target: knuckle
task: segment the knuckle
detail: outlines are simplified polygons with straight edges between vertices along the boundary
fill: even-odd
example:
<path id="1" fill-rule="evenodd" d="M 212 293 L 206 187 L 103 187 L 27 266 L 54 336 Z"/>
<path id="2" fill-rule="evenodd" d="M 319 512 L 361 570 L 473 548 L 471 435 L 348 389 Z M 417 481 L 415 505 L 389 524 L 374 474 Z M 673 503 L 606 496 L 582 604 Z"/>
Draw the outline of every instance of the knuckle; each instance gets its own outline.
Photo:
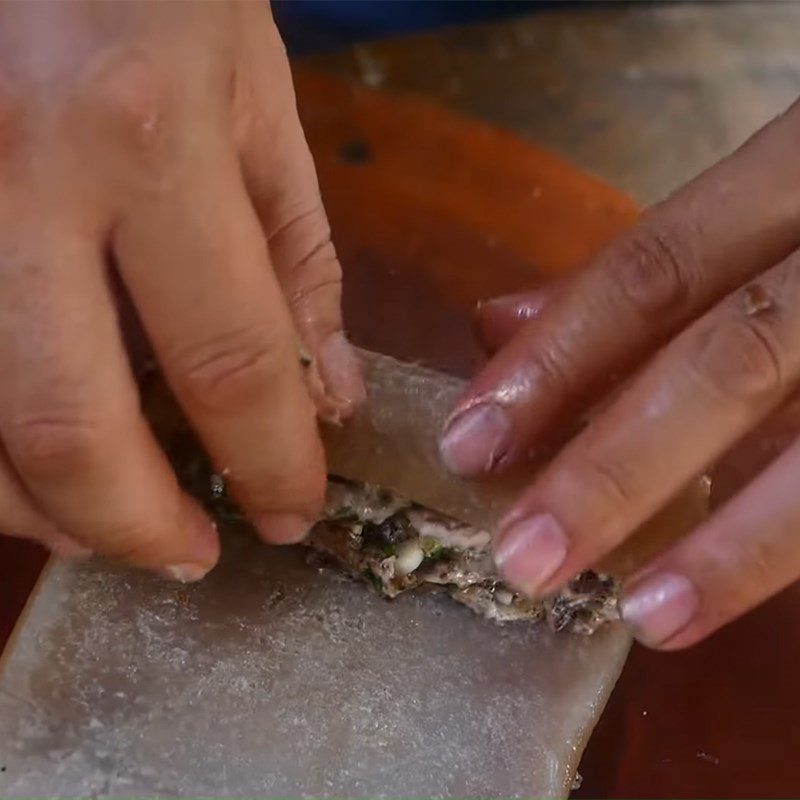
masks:
<path id="1" fill-rule="evenodd" d="M 587 454 L 582 457 L 579 469 L 580 485 L 585 496 L 595 498 L 594 503 L 596 508 L 605 509 L 602 516 L 615 517 L 619 514 L 619 509 L 632 503 L 637 495 L 635 482 L 630 468 L 619 459 L 613 459 Z M 600 523 L 604 523 L 608 520 L 604 519 Z"/>
<path id="2" fill-rule="evenodd" d="M 312 203 L 307 201 L 287 205 L 279 216 L 279 221 L 268 237 L 270 249 L 275 255 L 275 260 L 293 273 L 307 265 L 312 265 L 329 263 L 338 266 L 329 224 L 320 198 L 317 194 Z"/>
<path id="3" fill-rule="evenodd" d="M 121 133 L 121 142 L 129 151 L 141 154 L 152 154 L 163 137 L 164 120 L 170 104 L 170 89 L 167 71 L 137 51 L 125 50 L 114 54 L 104 66 L 100 78 L 92 89 L 93 99 L 99 111 Z"/>
<path id="4" fill-rule="evenodd" d="M 691 267 L 692 259 L 682 238 L 654 225 L 642 223 L 621 243 L 620 267 L 612 272 L 616 280 L 617 288 L 624 301 L 639 313 L 645 315 L 674 312 L 682 308 L 691 294 Z"/>
<path id="5" fill-rule="evenodd" d="M 287 294 L 288 303 L 292 309 L 311 304 L 316 305 L 324 301 L 324 297 L 331 297 L 337 310 L 341 298 L 342 280 L 342 272 L 331 243 L 325 253 L 319 253 L 317 259 L 313 262 L 308 262 L 295 269 L 291 282 L 291 286 Z"/>
<path id="6" fill-rule="evenodd" d="M 521 343 L 525 351 L 523 355 L 523 362 L 520 372 L 528 376 L 529 380 L 542 387 L 541 391 L 547 390 L 563 397 L 568 396 L 574 382 L 570 359 L 567 349 L 555 336 L 543 343 L 535 337 Z"/>
<path id="7" fill-rule="evenodd" d="M 175 375 L 178 391 L 194 403 L 212 410 L 219 410 L 235 405 L 247 404 L 261 397 L 266 388 L 289 362 L 288 344 L 262 330 L 244 329 L 221 335 L 196 345 L 174 359 Z"/>
<path id="8" fill-rule="evenodd" d="M 781 347 L 771 328 L 755 318 L 745 319 L 740 318 L 722 321 L 704 332 L 699 337 L 698 356 L 690 361 L 696 379 L 708 392 L 724 401 L 763 401 L 782 393 L 785 380 Z"/>
<path id="9" fill-rule="evenodd" d="M 105 437 L 102 428 L 98 422 L 85 417 L 69 416 L 37 416 L 23 418 L 11 423 L 5 435 L 10 454 L 20 471 L 32 476 L 44 478 L 94 464 L 102 452 Z"/>

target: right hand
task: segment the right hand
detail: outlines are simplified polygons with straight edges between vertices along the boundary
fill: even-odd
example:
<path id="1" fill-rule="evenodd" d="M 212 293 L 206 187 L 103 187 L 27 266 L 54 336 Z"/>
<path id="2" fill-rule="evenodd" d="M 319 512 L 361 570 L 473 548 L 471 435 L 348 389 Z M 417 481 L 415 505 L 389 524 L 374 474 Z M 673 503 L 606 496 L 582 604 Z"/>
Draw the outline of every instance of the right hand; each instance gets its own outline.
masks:
<path id="1" fill-rule="evenodd" d="M 618 390 L 593 410 L 592 419 L 533 479 L 498 525 L 494 559 L 506 580 L 532 597 L 546 596 L 618 547 L 685 485 L 722 458 L 723 502 L 708 519 L 650 559 L 626 580 L 620 602 L 621 616 L 642 643 L 668 651 L 693 645 L 800 578 L 800 499 L 796 490 L 800 456 L 796 391 L 800 382 L 800 227 L 798 221 L 800 174 L 795 167 L 800 118 L 800 103 L 796 103 L 737 150 L 646 213 L 633 229 L 614 240 L 579 273 L 531 298 L 507 298 L 485 305 L 478 325 L 491 349 L 500 348 L 459 401 L 441 445 L 448 466 L 462 475 L 489 474 L 520 463 L 560 425 L 616 384 Z M 738 448 L 762 442 L 770 430 L 769 452 L 751 446 L 750 457 L 731 473 Z M 519 325 L 520 303 L 537 311 L 534 320 Z"/>
<path id="2" fill-rule="evenodd" d="M 4 533 L 39 540 L 60 553 L 98 552 L 184 580 L 200 579 L 217 561 L 219 546 L 215 529 L 200 507 L 182 493 L 144 418 L 121 335 L 108 271 L 114 265 L 172 389 L 232 493 L 268 542 L 295 542 L 305 534 L 322 504 L 325 470 L 312 397 L 323 416 L 345 416 L 363 391 L 354 355 L 341 330 L 339 265 L 334 253 L 312 162 L 298 119 L 287 59 L 266 3 L 71 3 L 7 3 L 0 7 L 0 383 L 0 528 Z M 301 343 L 315 359 L 310 394 L 298 358 Z"/>

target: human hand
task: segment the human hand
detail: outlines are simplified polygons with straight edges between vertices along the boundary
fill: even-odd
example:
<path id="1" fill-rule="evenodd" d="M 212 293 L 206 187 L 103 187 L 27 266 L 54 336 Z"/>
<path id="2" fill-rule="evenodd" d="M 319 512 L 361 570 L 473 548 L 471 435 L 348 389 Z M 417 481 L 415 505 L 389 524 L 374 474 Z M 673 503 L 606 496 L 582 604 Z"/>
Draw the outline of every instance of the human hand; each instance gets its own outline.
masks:
<path id="1" fill-rule="evenodd" d="M 363 391 L 355 358 L 341 331 L 339 265 L 334 253 L 312 163 L 298 119 L 287 58 L 266 3 L 8 3 L 0 6 L 0 309 L 0 504 L 3 533 L 36 539 L 67 555 L 95 551 L 184 580 L 198 579 L 216 563 L 219 546 L 215 529 L 200 507 L 184 495 L 142 415 L 115 308 L 109 270 L 113 263 L 172 389 L 231 492 L 268 542 L 291 542 L 302 538 L 322 504 L 325 480 L 324 455 L 317 435 L 314 403 L 323 417 L 345 416 Z M 304 377 L 300 361 L 301 343 L 315 359 Z"/>
<path id="2" fill-rule="evenodd" d="M 614 242 L 574 279 L 532 295 L 483 304 L 479 326 L 489 350 L 500 350 L 479 374 L 454 412 L 442 440 L 442 455 L 452 470 L 468 476 L 497 471 L 521 460 L 548 432 L 620 380 L 625 388 L 540 474 L 499 525 L 495 557 L 508 580 L 531 595 L 547 594 L 615 548 L 684 486 L 787 401 L 800 376 L 800 169 L 795 156 L 800 129 L 800 105 L 796 104 L 738 150 L 643 216 L 637 227 Z M 800 577 L 800 501 L 796 487 L 800 466 L 800 444 L 794 442 L 691 534 L 656 557 L 627 582 L 621 604 L 623 616 L 640 640 L 651 646 L 674 650 L 695 643 Z"/>

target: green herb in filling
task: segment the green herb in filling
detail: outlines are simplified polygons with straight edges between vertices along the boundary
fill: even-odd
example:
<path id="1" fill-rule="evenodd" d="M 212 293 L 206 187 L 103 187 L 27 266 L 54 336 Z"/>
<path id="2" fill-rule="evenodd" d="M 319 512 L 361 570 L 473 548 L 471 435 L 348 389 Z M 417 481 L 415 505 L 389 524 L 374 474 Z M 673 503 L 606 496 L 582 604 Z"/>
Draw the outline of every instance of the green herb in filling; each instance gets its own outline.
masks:
<path id="1" fill-rule="evenodd" d="M 431 537 L 421 537 L 420 541 L 420 545 L 426 558 L 434 560 L 444 556 L 446 554 L 447 548 L 438 540 Z"/>

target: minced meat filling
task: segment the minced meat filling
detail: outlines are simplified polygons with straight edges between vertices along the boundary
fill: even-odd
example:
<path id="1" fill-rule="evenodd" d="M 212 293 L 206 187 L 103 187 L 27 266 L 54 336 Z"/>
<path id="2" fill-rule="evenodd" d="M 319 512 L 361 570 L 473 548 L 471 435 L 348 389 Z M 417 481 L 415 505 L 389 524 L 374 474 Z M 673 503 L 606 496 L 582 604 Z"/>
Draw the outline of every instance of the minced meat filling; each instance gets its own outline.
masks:
<path id="1" fill-rule="evenodd" d="M 388 491 L 331 477 L 323 518 L 314 527 L 307 542 L 315 552 L 333 560 L 350 575 L 368 583 L 382 595 L 392 599 L 405 591 L 434 589 L 448 593 L 452 598 L 487 618 L 499 621 L 547 619 L 554 629 L 589 634 L 607 620 L 617 619 L 616 584 L 611 578 L 590 572 L 582 573 L 552 599 L 534 602 L 514 592 L 498 575 L 490 551 L 490 534 L 418 505 Z M 200 499 L 221 522 L 244 523 L 244 518 L 225 491 L 224 476 L 214 474 L 188 432 L 164 444 L 185 489 Z"/>
<path id="2" fill-rule="evenodd" d="M 312 530 L 308 543 L 316 550 L 333 558 L 352 575 L 368 582 L 382 595 L 393 598 L 405 591 L 421 588 L 437 588 L 483 616 L 499 621 L 548 618 L 556 629 L 590 633 L 603 622 L 616 617 L 616 589 L 613 579 L 587 572 L 579 576 L 560 594 L 553 599 L 537 602 L 516 593 L 499 576 L 490 553 L 490 534 L 421 507 L 390 492 L 333 478 L 329 483 L 324 518 Z"/>

